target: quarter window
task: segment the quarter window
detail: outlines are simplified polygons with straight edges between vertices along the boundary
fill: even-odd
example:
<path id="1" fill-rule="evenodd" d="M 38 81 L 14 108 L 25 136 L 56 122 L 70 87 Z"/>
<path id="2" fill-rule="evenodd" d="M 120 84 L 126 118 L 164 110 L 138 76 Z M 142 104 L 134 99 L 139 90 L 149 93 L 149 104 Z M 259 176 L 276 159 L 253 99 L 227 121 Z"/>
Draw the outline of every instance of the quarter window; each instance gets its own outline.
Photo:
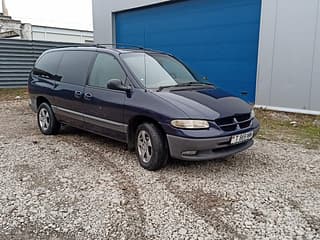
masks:
<path id="1" fill-rule="evenodd" d="M 57 76 L 58 67 L 63 54 L 63 52 L 59 51 L 55 52 L 51 52 L 47 53 L 41 57 L 37 63 L 35 64 L 35 68 L 33 72 L 34 74 L 39 76 L 45 78 L 53 80 L 60 80 L 60 77 Z"/>
<path id="2" fill-rule="evenodd" d="M 112 79 L 118 79 L 122 81 L 124 81 L 126 77 L 126 75 L 118 61 L 116 60 L 114 56 L 107 54 L 98 54 L 89 79 L 88 84 L 90 86 L 106 88 L 107 86 L 107 82 Z"/>

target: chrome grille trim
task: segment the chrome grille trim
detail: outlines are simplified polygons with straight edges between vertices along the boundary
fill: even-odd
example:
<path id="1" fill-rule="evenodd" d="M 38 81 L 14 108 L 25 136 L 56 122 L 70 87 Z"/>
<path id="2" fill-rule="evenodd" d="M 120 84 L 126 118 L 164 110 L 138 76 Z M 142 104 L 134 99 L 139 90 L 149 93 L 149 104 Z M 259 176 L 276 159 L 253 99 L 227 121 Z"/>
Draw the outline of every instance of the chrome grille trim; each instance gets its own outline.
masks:
<path id="1" fill-rule="evenodd" d="M 242 115 L 237 115 L 223 118 L 217 119 L 214 121 L 217 125 L 219 127 L 223 130 L 225 131 L 232 132 L 230 131 L 240 130 L 248 128 L 252 126 L 252 121 L 253 119 L 250 114 L 240 114 Z"/>

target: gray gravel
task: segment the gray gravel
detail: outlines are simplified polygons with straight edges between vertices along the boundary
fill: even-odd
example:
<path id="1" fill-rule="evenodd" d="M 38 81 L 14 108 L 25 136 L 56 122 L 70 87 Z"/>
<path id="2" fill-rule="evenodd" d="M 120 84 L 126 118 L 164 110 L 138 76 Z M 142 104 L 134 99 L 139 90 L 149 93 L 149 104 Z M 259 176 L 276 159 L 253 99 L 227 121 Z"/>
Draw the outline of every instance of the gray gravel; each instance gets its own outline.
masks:
<path id="1" fill-rule="evenodd" d="M 139 166 L 134 154 L 126 151 L 125 145 L 91 134 L 70 128 L 64 128 L 60 135 L 47 137 L 40 134 L 35 122 L 36 116 L 28 109 L 26 101 L 17 100 L 13 102 L 0 102 L 0 239 L 320 239 L 320 151 L 304 149 L 302 146 L 275 142 L 257 141 L 254 147 L 247 151 L 225 160 L 195 163 L 173 161 L 164 169 L 158 172 L 147 172 Z"/>

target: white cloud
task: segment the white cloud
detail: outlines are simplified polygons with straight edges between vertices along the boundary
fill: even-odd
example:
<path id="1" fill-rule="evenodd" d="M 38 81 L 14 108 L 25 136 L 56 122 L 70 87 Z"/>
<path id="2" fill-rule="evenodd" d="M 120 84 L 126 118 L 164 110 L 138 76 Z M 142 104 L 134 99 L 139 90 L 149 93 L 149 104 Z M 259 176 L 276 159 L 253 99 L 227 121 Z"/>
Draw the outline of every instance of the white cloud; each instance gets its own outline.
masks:
<path id="1" fill-rule="evenodd" d="M 10 15 L 15 19 L 22 20 L 22 22 L 26 22 L 31 23 L 35 25 L 40 25 L 70 28 L 92 30 L 92 0 L 6 0 L 8 10 Z"/>

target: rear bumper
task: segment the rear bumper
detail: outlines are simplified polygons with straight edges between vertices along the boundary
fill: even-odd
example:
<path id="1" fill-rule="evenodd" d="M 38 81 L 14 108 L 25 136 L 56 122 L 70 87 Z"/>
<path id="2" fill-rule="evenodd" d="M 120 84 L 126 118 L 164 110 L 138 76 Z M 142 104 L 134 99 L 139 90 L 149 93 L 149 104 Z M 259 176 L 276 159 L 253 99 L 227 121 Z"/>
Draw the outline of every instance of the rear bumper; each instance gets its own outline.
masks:
<path id="1" fill-rule="evenodd" d="M 243 151 L 249 148 L 253 145 L 254 141 L 252 140 L 236 145 L 230 144 L 231 136 L 216 138 L 198 139 L 184 138 L 171 135 L 167 135 L 168 143 L 171 157 L 177 159 L 191 161 L 201 161 L 217 159 L 226 157 Z M 184 154 L 190 151 L 196 151 L 196 154 L 192 155 L 190 153 Z M 258 129 L 254 129 L 254 135 L 257 135 Z"/>

